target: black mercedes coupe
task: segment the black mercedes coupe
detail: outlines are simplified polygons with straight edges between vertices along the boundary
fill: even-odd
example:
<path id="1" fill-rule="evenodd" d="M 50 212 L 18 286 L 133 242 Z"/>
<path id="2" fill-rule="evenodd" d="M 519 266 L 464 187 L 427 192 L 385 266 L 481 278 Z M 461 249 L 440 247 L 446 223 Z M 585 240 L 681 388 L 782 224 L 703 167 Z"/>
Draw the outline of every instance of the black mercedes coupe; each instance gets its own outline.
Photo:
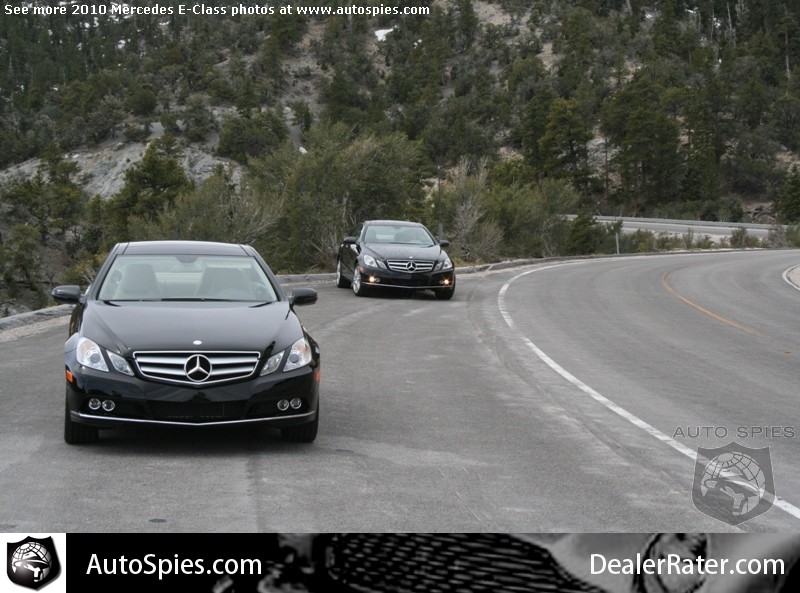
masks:
<path id="1" fill-rule="evenodd" d="M 222 243 L 179 241 L 117 243 L 84 295 L 78 285 L 56 287 L 52 294 L 56 301 L 75 304 L 64 349 L 66 384 L 64 439 L 72 445 L 97 442 L 99 429 L 139 423 L 196 427 L 264 422 L 279 429 L 286 440 L 311 443 L 316 437 L 319 421 L 320 352 L 318 344 L 310 337 L 293 311 L 296 305 L 315 303 L 318 294 L 309 288 L 296 288 L 287 296 L 261 256 L 251 246 Z"/>
<path id="2" fill-rule="evenodd" d="M 372 289 L 383 288 L 414 290 L 432 290 L 438 299 L 451 299 L 455 292 L 456 279 L 454 265 L 443 248 L 450 244 L 445 240 L 437 240 L 427 228 L 421 224 L 407 221 L 377 220 L 364 222 L 356 228 L 351 236 L 345 237 L 338 251 L 336 275 L 337 286 L 341 288 L 351 288 L 357 296 L 362 296 Z"/>

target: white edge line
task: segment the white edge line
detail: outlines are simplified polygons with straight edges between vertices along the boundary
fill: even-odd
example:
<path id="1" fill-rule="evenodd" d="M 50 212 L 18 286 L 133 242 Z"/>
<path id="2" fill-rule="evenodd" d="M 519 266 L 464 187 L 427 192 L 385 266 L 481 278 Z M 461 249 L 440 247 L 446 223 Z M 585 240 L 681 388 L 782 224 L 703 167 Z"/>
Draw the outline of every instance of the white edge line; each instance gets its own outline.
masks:
<path id="1" fill-rule="evenodd" d="M 793 288 L 800 291 L 800 287 L 790 279 L 790 275 L 795 269 L 800 268 L 800 265 L 791 267 L 783 272 L 782 277 L 786 283 Z"/>
<path id="2" fill-rule="evenodd" d="M 508 326 L 519 334 L 524 342 L 537 356 L 541 360 L 570 383 L 616 414 L 660 441 L 668 445 L 676 451 L 693 460 L 697 460 L 699 456 L 698 452 L 684 445 L 626 410 L 601 394 L 570 373 L 557 363 L 521 332 L 506 309 L 505 302 L 505 295 L 512 283 L 523 276 L 536 272 L 583 262 L 570 262 L 550 265 L 526 271 L 515 276 L 506 282 L 501 288 L 498 295 L 498 306 L 502 316 Z M 776 496 L 772 497 L 773 505 L 800 520 L 800 508 Z M 788 280 L 788 272 L 795 268 L 791 268 L 784 273 L 784 277 L 794 288 L 800 289 Z"/>

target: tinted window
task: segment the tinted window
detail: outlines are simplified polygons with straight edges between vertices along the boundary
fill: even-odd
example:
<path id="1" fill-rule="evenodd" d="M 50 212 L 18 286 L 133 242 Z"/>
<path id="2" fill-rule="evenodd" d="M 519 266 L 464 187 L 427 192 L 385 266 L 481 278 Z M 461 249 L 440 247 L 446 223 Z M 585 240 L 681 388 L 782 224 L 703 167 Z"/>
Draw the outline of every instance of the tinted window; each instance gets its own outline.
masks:
<path id="1" fill-rule="evenodd" d="M 164 299 L 183 300 L 209 299 L 239 301 L 276 301 L 276 294 L 268 278 L 255 259 L 248 257 L 189 255 L 125 255 L 115 259 L 99 291 L 99 300 L 160 300 Z"/>
<path id="2" fill-rule="evenodd" d="M 424 227 L 418 226 L 396 225 L 370 225 L 366 227 L 364 241 L 368 243 L 383 243 L 410 244 L 424 246 L 434 245 L 435 241 L 428 231 Z"/>

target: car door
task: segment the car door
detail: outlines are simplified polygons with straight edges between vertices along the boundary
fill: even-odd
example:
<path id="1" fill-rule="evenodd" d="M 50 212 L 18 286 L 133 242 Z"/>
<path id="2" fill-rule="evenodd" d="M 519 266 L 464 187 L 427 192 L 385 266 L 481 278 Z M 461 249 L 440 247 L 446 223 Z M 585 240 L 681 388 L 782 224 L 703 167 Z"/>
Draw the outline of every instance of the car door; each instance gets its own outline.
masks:
<path id="1" fill-rule="evenodd" d="M 359 223 L 348 236 L 356 237 L 359 243 L 354 244 L 344 243 L 340 245 L 338 258 L 344 269 L 344 275 L 352 279 L 360 250 L 359 244 L 361 240 L 361 234 L 365 223 Z"/>

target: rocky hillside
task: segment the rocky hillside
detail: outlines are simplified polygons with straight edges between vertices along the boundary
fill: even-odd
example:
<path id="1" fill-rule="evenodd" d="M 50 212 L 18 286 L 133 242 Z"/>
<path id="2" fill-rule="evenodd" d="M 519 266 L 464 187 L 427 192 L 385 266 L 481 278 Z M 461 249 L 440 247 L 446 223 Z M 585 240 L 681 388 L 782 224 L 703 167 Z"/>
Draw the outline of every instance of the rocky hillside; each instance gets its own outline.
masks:
<path id="1" fill-rule="evenodd" d="M 394 2 L 272 2 L 273 14 L 181 14 L 181 1 L 93 4 L 98 14 L 4 15 L 0 22 L 0 294 L 4 303 L 43 301 L 52 282 L 89 278 L 103 254 L 115 241 L 159 237 L 207 238 L 248 241 L 269 252 L 277 270 L 330 269 L 336 242 L 357 219 L 387 216 L 419 219 L 449 235 L 461 260 L 603 251 L 606 238 L 584 215 L 576 226 L 558 218 L 564 212 L 738 221 L 758 212 L 759 221 L 800 222 L 800 76 L 800 4 L 785 0 L 402 0 Z M 31 8 L 58 4 L 75 11 L 76 3 L 33 2 Z M 330 9 L 328 16 L 301 13 L 312 7 Z"/>

